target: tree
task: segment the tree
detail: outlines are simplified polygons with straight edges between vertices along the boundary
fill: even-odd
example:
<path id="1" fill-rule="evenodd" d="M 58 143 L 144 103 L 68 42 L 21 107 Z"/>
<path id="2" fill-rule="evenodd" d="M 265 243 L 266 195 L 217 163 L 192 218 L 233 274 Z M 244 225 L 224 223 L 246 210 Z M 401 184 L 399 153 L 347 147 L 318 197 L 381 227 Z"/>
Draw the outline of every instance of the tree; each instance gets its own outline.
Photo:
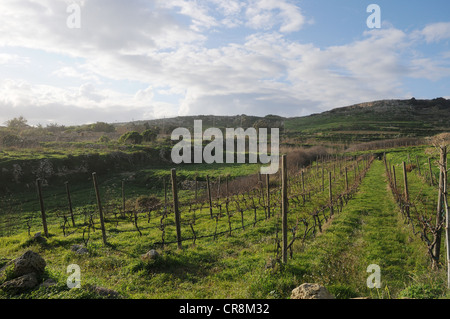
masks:
<path id="1" fill-rule="evenodd" d="M 26 123 L 28 122 L 23 116 L 19 116 L 21 117 L 11 119 L 6 122 L 6 124 L 8 128 L 20 130 L 28 127 L 30 126 Z"/>
<path id="2" fill-rule="evenodd" d="M 124 134 L 119 138 L 119 142 L 121 143 L 125 143 L 138 144 L 142 143 L 143 137 L 143 136 L 136 131 L 132 131 Z"/>
<path id="3" fill-rule="evenodd" d="M 269 121 L 265 119 L 258 119 L 253 125 L 254 128 L 258 130 L 258 129 L 263 128 L 271 128 L 271 125 Z"/>
<path id="4" fill-rule="evenodd" d="M 154 141 L 156 139 L 157 135 L 157 134 L 154 130 L 150 129 L 147 129 L 142 133 L 143 141 L 148 142 Z"/>
<path id="5" fill-rule="evenodd" d="M 61 125 L 61 126 L 56 123 L 50 123 L 46 125 L 46 130 L 50 132 L 56 133 L 57 132 L 62 131 L 66 128 L 65 127 L 64 125 Z"/>

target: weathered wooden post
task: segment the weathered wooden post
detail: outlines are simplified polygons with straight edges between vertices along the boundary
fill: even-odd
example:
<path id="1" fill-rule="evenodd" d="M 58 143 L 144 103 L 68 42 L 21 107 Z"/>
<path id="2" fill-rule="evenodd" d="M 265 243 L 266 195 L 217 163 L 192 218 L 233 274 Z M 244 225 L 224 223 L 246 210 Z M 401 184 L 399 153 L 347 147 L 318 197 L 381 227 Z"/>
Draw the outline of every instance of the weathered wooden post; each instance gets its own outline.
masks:
<path id="1" fill-rule="evenodd" d="M 288 205 L 287 186 L 287 166 L 286 155 L 282 155 L 282 239 L 283 243 L 282 258 L 283 263 L 287 263 L 287 258 L 288 254 L 287 247 L 287 231 L 288 233 L 287 224 Z"/>
<path id="2" fill-rule="evenodd" d="M 264 187 L 262 179 L 262 176 L 260 172 L 258 172 L 258 182 L 260 190 L 260 194 L 262 201 L 262 203 L 265 203 Z M 264 206 L 265 218 L 266 220 L 269 216 L 267 214 L 267 209 L 265 205 L 262 206 Z"/>
<path id="3" fill-rule="evenodd" d="M 332 175 L 330 170 L 329 175 L 329 193 L 330 209 L 330 216 L 333 216 L 334 212 L 333 207 L 332 188 Z"/>
<path id="4" fill-rule="evenodd" d="M 302 190 L 302 194 L 303 204 L 305 204 L 305 195 L 306 197 L 305 190 L 305 184 L 304 175 L 304 171 L 302 168 L 301 174 Z"/>
<path id="5" fill-rule="evenodd" d="M 198 197 L 198 185 L 197 174 L 195 177 L 195 201 L 197 201 Z"/>
<path id="6" fill-rule="evenodd" d="M 46 216 L 43 199 L 42 192 L 42 183 L 41 179 L 37 179 L 36 181 L 36 185 L 38 194 L 41 212 L 43 227 L 45 236 L 48 238 L 49 237 L 47 225 Z"/>
<path id="7" fill-rule="evenodd" d="M 346 192 L 348 192 L 348 170 L 346 165 L 345 167 L 345 180 Z"/>
<path id="8" fill-rule="evenodd" d="M 122 180 L 121 185 L 122 204 L 122 208 L 123 216 L 125 216 L 126 205 L 125 196 L 125 182 L 126 181 Z"/>
<path id="9" fill-rule="evenodd" d="M 229 179 L 230 175 L 228 174 L 226 177 L 226 199 L 228 203 L 229 200 Z"/>
<path id="10" fill-rule="evenodd" d="M 207 182 L 207 189 L 209 205 L 210 215 L 211 218 L 213 218 L 212 203 L 211 192 L 211 188 L 210 184 L 209 175 L 206 176 Z"/>
<path id="11" fill-rule="evenodd" d="M 421 175 L 421 173 L 420 162 L 417 154 L 416 157 L 416 163 L 418 170 L 420 177 Z"/>
<path id="12" fill-rule="evenodd" d="M 440 166 L 442 171 L 443 177 L 443 188 L 442 193 L 443 191 L 442 197 L 444 205 L 445 213 L 445 220 L 446 248 L 447 270 L 447 288 L 450 289 L 450 214 L 448 202 L 448 183 L 447 160 L 447 146 L 441 146 L 440 149 L 441 155 L 443 155 L 441 166 Z"/>
<path id="13" fill-rule="evenodd" d="M 221 177 L 219 174 L 218 181 L 217 195 L 217 199 L 221 198 L 220 197 L 221 185 Z"/>
<path id="14" fill-rule="evenodd" d="M 106 233 L 105 229 L 103 213 L 102 208 L 101 199 L 98 186 L 97 177 L 96 172 L 93 172 L 92 174 L 95 192 L 96 192 L 97 205 L 98 205 L 100 221 L 102 234 L 103 244 L 106 245 L 107 245 Z"/>
<path id="15" fill-rule="evenodd" d="M 324 165 L 322 161 L 322 168 L 321 166 L 322 172 L 322 190 L 323 192 L 325 188 L 324 175 Z"/>
<path id="16" fill-rule="evenodd" d="M 443 166 L 446 162 L 446 152 L 445 155 L 442 149 L 440 151 L 440 159 L 438 164 L 439 166 L 439 178 L 438 197 L 436 217 L 436 225 L 442 225 L 444 216 L 443 211 L 443 202 L 445 194 L 444 193 L 444 186 L 445 182 L 444 180 L 445 176 L 443 170 Z M 434 242 L 436 243 L 434 247 L 433 252 L 434 257 L 432 261 L 432 265 L 433 269 L 437 269 L 439 266 L 440 251 L 441 243 L 441 229 L 438 229 L 434 235 Z"/>
<path id="17" fill-rule="evenodd" d="M 267 210 L 268 216 L 270 219 L 270 189 L 269 178 L 269 174 L 266 174 L 266 189 L 267 205 Z"/>
<path id="18" fill-rule="evenodd" d="M 392 165 L 392 169 L 393 175 L 392 174 L 394 188 L 395 192 L 397 189 L 397 183 L 396 176 L 395 165 Z"/>
<path id="19" fill-rule="evenodd" d="M 176 230 L 176 234 L 178 249 L 182 249 L 181 230 L 180 218 L 180 214 L 178 204 L 177 184 L 176 179 L 176 170 L 174 167 L 171 171 L 172 192 L 173 196 L 173 205 L 175 217 Z"/>
<path id="20" fill-rule="evenodd" d="M 167 187 L 166 178 L 163 179 L 164 195 L 164 211 L 167 212 L 168 201 L 167 194 Z"/>
<path id="21" fill-rule="evenodd" d="M 407 175 L 406 164 L 403 160 L 402 165 L 403 165 L 404 189 L 404 194 L 406 205 L 405 209 L 408 219 L 410 215 L 409 214 L 410 211 L 409 206 L 409 195 L 408 186 Z"/>
<path id="22" fill-rule="evenodd" d="M 408 203 L 409 199 L 408 184 L 407 175 L 406 164 L 403 160 L 402 164 L 403 168 L 404 182 L 404 193 L 405 199 Z"/>
<path id="23" fill-rule="evenodd" d="M 68 201 L 69 211 L 71 218 L 73 227 L 77 226 L 75 224 L 75 222 L 73 213 L 71 197 L 70 193 L 69 184 L 69 183 L 67 180 L 65 183 L 66 190 Z"/>
<path id="24" fill-rule="evenodd" d="M 388 166 L 389 169 L 388 174 L 389 174 L 388 178 L 391 179 L 392 179 L 392 173 L 393 175 L 392 171 L 392 168 L 391 161 L 389 161 Z"/>
<path id="25" fill-rule="evenodd" d="M 429 169 L 430 181 L 430 185 L 433 186 L 434 184 L 433 178 L 432 167 L 431 162 L 431 158 L 428 158 Z"/>

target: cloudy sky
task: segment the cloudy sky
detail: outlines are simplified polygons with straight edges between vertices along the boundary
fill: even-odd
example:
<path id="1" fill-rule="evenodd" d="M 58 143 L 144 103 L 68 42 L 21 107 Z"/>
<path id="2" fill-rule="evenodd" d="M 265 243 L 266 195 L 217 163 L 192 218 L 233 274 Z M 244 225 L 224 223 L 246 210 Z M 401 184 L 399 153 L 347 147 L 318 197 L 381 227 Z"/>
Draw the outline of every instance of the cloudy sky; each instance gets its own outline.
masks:
<path id="1" fill-rule="evenodd" d="M 236 114 L 298 116 L 321 112 L 332 108 L 381 99 L 450 97 L 450 0 L 417 1 L 363 0 L 94 0 L 0 0 L 0 126 L 8 119 L 22 115 L 33 125 L 55 123 L 67 125 L 104 121 L 112 123 L 134 120 L 201 114 L 232 115 Z M 368 28 L 367 19 L 372 13 L 366 10 L 372 2 L 379 6 L 381 14 L 381 28 Z"/>

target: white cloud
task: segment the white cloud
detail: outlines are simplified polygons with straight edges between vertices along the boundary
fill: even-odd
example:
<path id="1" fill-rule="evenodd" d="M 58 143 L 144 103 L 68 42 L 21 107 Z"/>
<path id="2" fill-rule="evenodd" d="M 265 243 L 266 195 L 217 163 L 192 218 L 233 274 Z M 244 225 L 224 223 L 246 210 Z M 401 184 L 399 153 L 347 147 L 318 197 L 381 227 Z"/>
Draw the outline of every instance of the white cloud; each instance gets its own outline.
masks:
<path id="1" fill-rule="evenodd" d="M 410 77 L 415 78 L 427 79 L 434 82 L 450 76 L 450 59 L 440 59 L 422 58 L 418 58 L 411 61 L 411 72 Z"/>
<path id="2" fill-rule="evenodd" d="M 450 22 L 439 22 L 441 23 L 437 23 L 431 24 L 426 26 L 423 30 L 419 31 L 419 34 L 424 37 L 427 43 L 438 42 L 442 40 L 449 39 L 450 39 Z"/>
<path id="3" fill-rule="evenodd" d="M 152 87 L 151 86 L 146 89 L 142 90 L 140 90 L 135 94 L 134 99 L 138 101 L 152 102 L 154 95 Z"/>
<path id="4" fill-rule="evenodd" d="M 2 0 L 0 4 L 0 45 L 33 48 L 75 56 L 81 56 L 98 55 L 104 52 L 118 51 L 127 54 L 144 54 L 154 50 L 170 48 L 175 48 L 185 43 L 194 42 L 205 38 L 201 35 L 186 28 L 179 22 L 165 9 L 157 6 L 157 2 L 143 6 L 141 1 L 112 1 L 102 0 L 81 2 L 81 12 L 80 10 L 82 25 L 81 29 L 71 29 L 67 27 L 66 21 L 69 15 L 66 11 L 67 5 L 66 1 L 60 0 L 44 0 L 37 2 L 30 0 Z"/>
<path id="5" fill-rule="evenodd" d="M 100 83 L 100 78 L 91 72 L 83 71 L 80 67 L 68 66 L 64 66 L 52 72 L 52 76 L 53 75 L 60 78 L 70 78 L 79 79 L 85 81 L 89 81 L 93 82 Z"/>
<path id="6" fill-rule="evenodd" d="M 17 55 L 18 54 L 12 54 L 0 53 L 0 65 L 16 66 L 20 65 L 18 66 L 26 65 L 30 63 L 30 58 Z"/>
<path id="7" fill-rule="evenodd" d="M 279 30 L 281 32 L 291 32 L 300 30 L 306 21 L 299 8 L 299 7 L 291 3 L 285 1 L 267 0 L 254 1 L 252 0 L 246 10 L 246 15 L 248 19 L 247 25 L 252 28 L 259 29 L 264 29 L 268 30 L 273 28 L 276 25 L 280 25 Z"/>
<path id="8" fill-rule="evenodd" d="M 200 31 L 204 28 L 210 28 L 219 24 L 213 17 L 209 15 L 209 10 L 206 2 L 202 0 L 199 4 L 196 0 L 162 0 L 159 5 L 169 8 L 179 8 L 178 13 L 182 15 L 190 17 L 192 19 L 191 23 L 190 28 L 195 31 Z"/>

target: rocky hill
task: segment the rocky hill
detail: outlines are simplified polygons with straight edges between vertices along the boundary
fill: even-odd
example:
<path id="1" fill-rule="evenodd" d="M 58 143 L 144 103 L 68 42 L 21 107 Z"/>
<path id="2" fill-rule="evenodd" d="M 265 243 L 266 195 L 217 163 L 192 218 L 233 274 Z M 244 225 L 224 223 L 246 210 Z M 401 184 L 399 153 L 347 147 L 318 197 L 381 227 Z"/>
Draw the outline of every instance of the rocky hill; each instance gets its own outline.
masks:
<path id="1" fill-rule="evenodd" d="M 280 127 L 285 137 L 305 141 L 318 141 L 350 143 L 409 137 L 423 137 L 433 135 L 450 130 L 450 122 L 446 119 L 450 118 L 450 100 L 439 98 L 428 100 L 421 100 L 413 98 L 408 100 L 382 100 L 362 103 L 349 106 L 336 108 L 319 114 L 313 114 L 308 116 L 287 118 L 274 115 L 268 115 L 264 117 L 245 115 L 224 116 L 204 115 L 178 117 L 118 124 L 116 125 L 130 129 L 139 125 L 157 126 L 169 134 L 175 127 L 183 127 L 192 128 L 194 120 L 202 119 L 204 128 L 211 127 L 223 128 L 228 127 Z"/>

